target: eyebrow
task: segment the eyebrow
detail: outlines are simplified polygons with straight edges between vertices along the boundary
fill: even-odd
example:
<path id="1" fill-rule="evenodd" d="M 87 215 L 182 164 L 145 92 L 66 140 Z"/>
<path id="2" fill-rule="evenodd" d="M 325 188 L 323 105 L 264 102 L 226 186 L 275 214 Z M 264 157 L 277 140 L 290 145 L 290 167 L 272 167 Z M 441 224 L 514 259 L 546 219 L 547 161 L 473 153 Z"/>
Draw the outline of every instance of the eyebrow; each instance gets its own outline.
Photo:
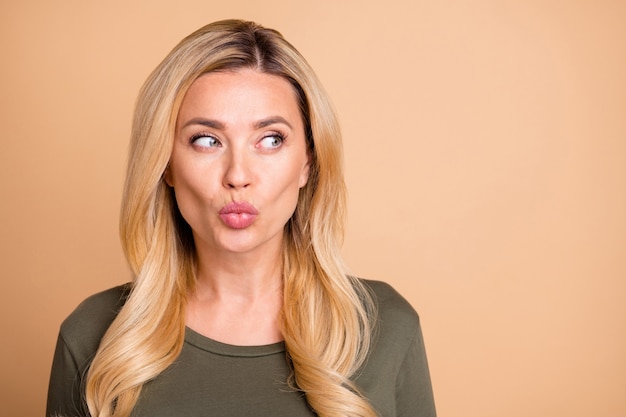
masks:
<path id="1" fill-rule="evenodd" d="M 197 118 L 193 118 L 186 122 L 182 127 L 183 128 L 193 125 L 200 125 L 220 130 L 224 130 L 225 126 L 224 124 L 220 122 L 215 120 L 198 117 Z"/>
<path id="2" fill-rule="evenodd" d="M 256 122 L 254 126 L 257 128 L 262 128 L 275 124 L 284 124 L 290 128 L 291 129 L 293 129 L 292 125 L 284 118 L 280 116 L 273 116 L 268 118 L 260 120 L 261 121 Z"/>
<path id="3" fill-rule="evenodd" d="M 227 126 L 225 124 L 219 121 L 200 117 L 196 117 L 191 119 L 185 123 L 182 127 L 183 128 L 193 125 L 200 125 L 220 130 L 224 130 Z M 274 124 L 283 124 L 287 126 L 291 129 L 293 129 L 292 125 L 284 118 L 281 116 L 272 116 L 258 121 L 253 124 L 254 128 L 258 129 L 270 126 Z"/>

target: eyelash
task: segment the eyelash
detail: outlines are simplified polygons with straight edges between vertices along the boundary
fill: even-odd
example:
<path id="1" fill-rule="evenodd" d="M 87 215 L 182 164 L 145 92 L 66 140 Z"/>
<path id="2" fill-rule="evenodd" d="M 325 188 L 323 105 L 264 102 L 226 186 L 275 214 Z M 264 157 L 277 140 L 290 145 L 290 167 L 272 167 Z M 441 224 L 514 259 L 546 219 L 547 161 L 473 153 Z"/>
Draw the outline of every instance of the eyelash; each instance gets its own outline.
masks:
<path id="1" fill-rule="evenodd" d="M 195 135 L 194 135 L 190 138 L 190 142 L 193 146 L 199 140 L 205 138 L 214 140 L 221 147 L 221 143 L 218 139 L 211 135 L 207 134 L 197 134 Z M 206 146 L 205 146 L 201 146 L 199 147 L 206 148 Z"/>
<path id="2" fill-rule="evenodd" d="M 282 134 L 278 132 L 273 132 L 261 138 L 259 142 L 259 144 L 263 142 L 265 140 L 269 138 L 276 138 L 278 139 L 280 143 L 276 146 L 270 148 L 274 149 L 280 147 L 285 141 L 285 135 Z"/>

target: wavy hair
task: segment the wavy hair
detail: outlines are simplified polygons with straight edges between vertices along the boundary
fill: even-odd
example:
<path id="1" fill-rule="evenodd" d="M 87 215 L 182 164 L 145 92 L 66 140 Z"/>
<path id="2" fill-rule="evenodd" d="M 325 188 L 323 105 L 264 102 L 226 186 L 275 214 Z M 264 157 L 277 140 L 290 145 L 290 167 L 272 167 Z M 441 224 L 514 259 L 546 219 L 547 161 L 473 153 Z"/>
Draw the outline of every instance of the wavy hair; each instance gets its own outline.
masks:
<path id="1" fill-rule="evenodd" d="M 284 299 L 281 314 L 281 330 L 293 372 L 289 382 L 292 387 L 305 393 L 309 404 L 320 417 L 375 416 L 375 412 L 350 379 L 363 363 L 369 350 L 374 304 L 368 292 L 358 280 L 348 275 L 339 255 L 343 232 L 346 193 L 343 175 L 341 137 L 335 113 L 321 84 L 304 58 L 277 31 L 239 20 L 226 20 L 207 25 L 183 39 L 151 74 L 140 91 L 133 120 L 128 166 L 120 219 L 120 233 L 124 251 L 135 276 L 129 298 L 104 336 L 88 372 L 85 393 L 87 406 L 92 417 L 126 417 L 130 415 L 144 384 L 165 370 L 178 356 L 184 343 L 186 299 L 195 289 L 195 248 L 190 228 L 180 215 L 172 191 L 166 184 L 163 177 L 171 155 L 178 112 L 189 86 L 204 73 L 248 68 L 283 77 L 294 87 L 304 122 L 310 159 L 310 175 L 307 185 L 301 189 L 296 209 L 284 229 L 283 270 Z"/>

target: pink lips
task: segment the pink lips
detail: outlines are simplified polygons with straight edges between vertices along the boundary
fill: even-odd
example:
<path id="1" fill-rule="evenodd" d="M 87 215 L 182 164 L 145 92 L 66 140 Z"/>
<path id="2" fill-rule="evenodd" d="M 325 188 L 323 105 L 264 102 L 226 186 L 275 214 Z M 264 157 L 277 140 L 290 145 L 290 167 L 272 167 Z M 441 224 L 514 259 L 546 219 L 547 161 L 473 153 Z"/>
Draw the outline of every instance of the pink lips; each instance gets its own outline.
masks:
<path id="1" fill-rule="evenodd" d="M 259 211 L 251 204 L 247 202 L 233 202 L 226 205 L 219 211 L 219 215 L 222 221 L 229 227 L 235 229 L 243 229 L 249 227 L 254 221 Z"/>

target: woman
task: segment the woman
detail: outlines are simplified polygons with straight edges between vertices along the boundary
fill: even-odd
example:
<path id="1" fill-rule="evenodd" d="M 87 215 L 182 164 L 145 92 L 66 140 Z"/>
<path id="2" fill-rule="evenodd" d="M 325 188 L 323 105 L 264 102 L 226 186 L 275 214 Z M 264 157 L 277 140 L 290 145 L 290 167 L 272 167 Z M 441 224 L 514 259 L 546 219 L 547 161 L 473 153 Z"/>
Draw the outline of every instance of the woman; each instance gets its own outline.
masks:
<path id="1" fill-rule="evenodd" d="M 132 283 L 89 297 L 62 324 L 50 381 L 47 415 L 104 417 L 149 416 L 435 416 L 427 364 L 417 315 L 404 299 L 386 284 L 349 277 L 339 257 L 345 200 L 338 122 L 320 83 L 303 57 L 277 32 L 249 22 L 230 20 L 209 24 L 184 39 L 150 75 L 139 95 L 133 124 L 129 162 L 121 216 L 122 243 L 135 277 Z"/>

